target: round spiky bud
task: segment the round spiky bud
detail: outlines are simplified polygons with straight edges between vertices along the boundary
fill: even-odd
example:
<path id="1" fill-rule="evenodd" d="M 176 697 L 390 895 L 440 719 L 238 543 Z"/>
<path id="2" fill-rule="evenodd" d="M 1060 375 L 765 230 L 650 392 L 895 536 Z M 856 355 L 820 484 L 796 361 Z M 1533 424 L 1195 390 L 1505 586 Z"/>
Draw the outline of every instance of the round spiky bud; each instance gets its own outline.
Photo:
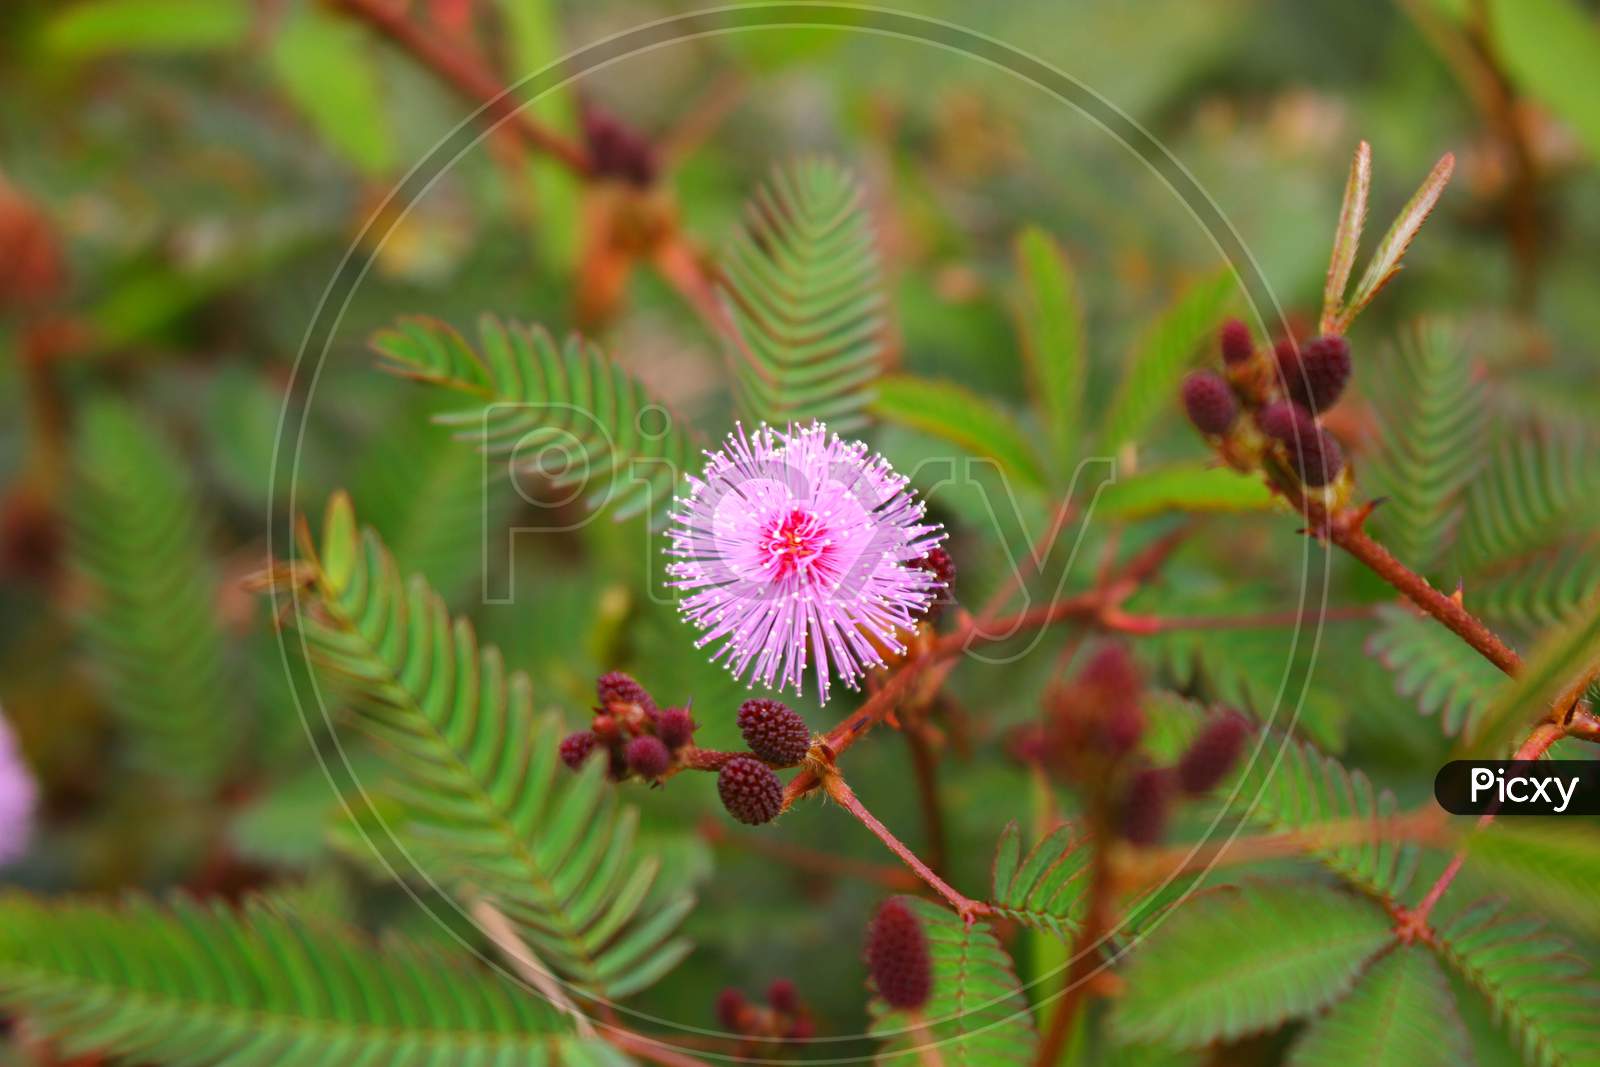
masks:
<path id="1" fill-rule="evenodd" d="M 774 819 L 781 812 L 783 797 L 782 784 L 772 770 L 758 760 L 750 757 L 741 756 L 731 760 L 723 766 L 718 775 L 718 793 L 724 806 L 738 821 L 751 825 L 761 825 Z"/>
<path id="2" fill-rule="evenodd" d="M 1100 647 L 1079 672 L 1078 681 L 1096 718 L 1098 740 L 1105 751 L 1112 755 L 1120 755 L 1132 750 L 1142 735 L 1146 720 L 1141 705 L 1142 679 L 1136 663 L 1124 645 L 1113 643 Z"/>
<path id="3" fill-rule="evenodd" d="M 636 705 L 646 712 L 653 715 L 657 709 L 655 702 L 648 692 L 634 679 L 626 673 L 618 671 L 602 675 L 596 682 L 597 696 L 602 709 L 608 709 L 615 705 Z"/>
<path id="4" fill-rule="evenodd" d="M 1239 406 L 1230 386 L 1223 378 L 1211 371 L 1195 371 L 1184 380 L 1181 390 L 1182 401 L 1191 422 L 1203 433 L 1217 435 L 1227 432 L 1237 417 Z"/>
<path id="5" fill-rule="evenodd" d="M 655 720 L 656 735 L 670 749 L 675 750 L 689 743 L 692 739 L 696 725 L 687 708 L 668 708 L 660 713 Z"/>
<path id="6" fill-rule="evenodd" d="M 1286 442 L 1289 460 L 1304 485 L 1312 487 L 1321 487 L 1329 484 L 1338 476 L 1344 465 L 1343 451 L 1336 438 L 1325 430 L 1317 429 L 1314 434 L 1303 436 L 1297 441 Z"/>
<path id="7" fill-rule="evenodd" d="M 559 747 L 559 755 L 564 764 L 571 769 L 576 770 L 585 762 L 595 749 L 599 739 L 591 731 L 581 731 L 569 735 L 562 740 Z"/>
<path id="8" fill-rule="evenodd" d="M 1218 785 L 1234 766 L 1243 748 L 1247 732 L 1247 725 L 1243 717 L 1234 711 L 1225 709 L 1212 717 L 1182 756 L 1176 768 L 1179 787 L 1187 794 L 1196 796 L 1205 794 Z"/>
<path id="9" fill-rule="evenodd" d="M 767 699 L 751 699 L 742 704 L 738 712 L 738 726 L 748 747 L 759 759 L 781 766 L 792 766 L 803 761 L 810 747 L 810 731 L 800 715 L 781 702 Z"/>
<path id="10" fill-rule="evenodd" d="M 869 926 L 866 955 L 871 978 L 880 997 L 893 1008 L 900 1010 L 918 1009 L 926 1002 L 931 992 L 932 979 L 929 949 L 921 923 L 904 900 L 897 897 L 884 902 Z"/>
<path id="11" fill-rule="evenodd" d="M 1308 342 L 1299 350 L 1297 359 L 1282 365 L 1285 378 L 1285 388 L 1290 396 L 1314 412 L 1326 411 L 1335 403 L 1349 380 L 1352 368 L 1349 344 L 1344 337 L 1324 334 Z"/>
<path id="12" fill-rule="evenodd" d="M 923 556 L 912 562 L 912 565 L 928 571 L 939 581 L 940 587 L 925 613 L 925 617 L 931 621 L 937 621 L 946 603 L 953 600 L 952 592 L 956 569 L 953 560 L 943 548 L 935 547 Z"/>
<path id="13" fill-rule="evenodd" d="M 1164 833 L 1174 789 L 1173 774 L 1168 768 L 1146 767 L 1136 772 L 1129 781 L 1124 799 L 1122 818 L 1122 836 L 1136 846 L 1150 846 L 1159 843 Z"/>
<path id="14" fill-rule="evenodd" d="M 773 981 L 769 986 L 767 992 L 767 1001 L 774 1010 L 787 1015 L 797 1014 L 800 1010 L 800 1003 L 797 989 L 792 980 L 779 978 Z"/>
<path id="15" fill-rule="evenodd" d="M 1225 364 L 1236 365 L 1248 361 L 1254 353 L 1254 344 L 1248 327 L 1239 319 L 1229 319 L 1221 327 L 1218 335 L 1220 352 Z"/>
<path id="16" fill-rule="evenodd" d="M 648 735 L 642 735 L 631 740 L 626 747 L 626 757 L 629 768 L 642 777 L 654 779 L 660 777 L 671 765 L 671 754 L 668 748 L 659 737 Z"/>
<path id="17" fill-rule="evenodd" d="M 745 1025 L 749 1007 L 746 997 L 737 989 L 729 987 L 722 990 L 716 999 L 715 1010 L 717 1020 L 726 1029 L 740 1034 L 746 1029 Z"/>
<path id="18" fill-rule="evenodd" d="M 1312 439 L 1318 431 L 1314 417 L 1300 405 L 1288 400 L 1278 400 L 1263 406 L 1256 415 L 1258 426 L 1267 436 L 1279 441 L 1292 444 L 1297 439 Z"/>

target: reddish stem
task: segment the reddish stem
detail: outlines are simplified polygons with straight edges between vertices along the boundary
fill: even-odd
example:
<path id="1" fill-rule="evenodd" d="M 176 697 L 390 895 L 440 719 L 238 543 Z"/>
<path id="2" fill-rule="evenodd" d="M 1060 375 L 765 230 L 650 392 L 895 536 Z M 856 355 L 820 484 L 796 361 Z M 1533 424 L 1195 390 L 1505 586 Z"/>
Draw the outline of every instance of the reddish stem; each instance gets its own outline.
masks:
<path id="1" fill-rule="evenodd" d="M 969 924 L 990 911 L 988 905 L 964 896 L 948 884 L 924 863 L 863 805 L 843 777 L 835 771 L 828 771 L 822 781 L 829 796 L 854 816 L 910 867 L 913 872 L 943 897 Z"/>
<path id="2" fill-rule="evenodd" d="M 1418 937 L 1426 938 L 1429 932 L 1428 921 L 1430 913 L 1458 874 L 1465 860 L 1466 852 L 1464 848 L 1458 851 L 1416 908 L 1402 914 L 1399 925 L 1399 934 L 1407 941 Z M 1513 756 L 1514 760 L 1536 760 L 1542 757 L 1555 742 L 1566 734 L 1565 726 L 1559 723 L 1545 722 L 1537 726 Z M 1481 831 L 1493 822 L 1495 815 L 1491 812 L 1481 815 L 1474 830 Z"/>
<path id="3" fill-rule="evenodd" d="M 447 44 L 445 38 L 418 25 L 407 17 L 404 7 L 377 0 L 329 0 L 332 6 L 367 24 L 414 57 L 467 99 L 482 106 L 483 112 L 497 123 L 504 122 L 532 147 L 555 158 L 579 175 L 588 176 L 592 170 L 587 153 L 583 148 L 533 119 L 523 108 L 523 103 L 491 73 L 472 57 Z"/>

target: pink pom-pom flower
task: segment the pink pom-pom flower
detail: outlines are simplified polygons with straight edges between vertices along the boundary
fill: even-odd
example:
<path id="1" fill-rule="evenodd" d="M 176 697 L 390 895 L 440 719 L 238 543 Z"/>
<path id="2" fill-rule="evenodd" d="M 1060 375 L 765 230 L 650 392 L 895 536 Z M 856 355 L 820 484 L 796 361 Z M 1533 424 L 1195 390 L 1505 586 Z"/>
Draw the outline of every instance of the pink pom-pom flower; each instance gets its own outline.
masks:
<path id="1" fill-rule="evenodd" d="M 880 649 L 904 650 L 897 631 L 912 629 L 942 587 L 936 575 L 915 564 L 945 537 L 942 527 L 924 521 L 925 508 L 902 476 L 860 442 L 846 441 L 817 423 L 781 432 L 764 426 L 748 436 L 740 427 L 709 458 L 701 477 L 689 477 L 690 492 L 676 501 L 669 530 L 669 584 L 681 592 L 683 617 L 703 631 L 697 646 L 719 642 L 712 661 L 723 660 L 734 675 L 773 689 L 792 685 L 798 694 L 808 665 L 813 668 L 821 701 L 826 702 L 832 674 L 854 689 L 868 667 L 884 663 Z"/>

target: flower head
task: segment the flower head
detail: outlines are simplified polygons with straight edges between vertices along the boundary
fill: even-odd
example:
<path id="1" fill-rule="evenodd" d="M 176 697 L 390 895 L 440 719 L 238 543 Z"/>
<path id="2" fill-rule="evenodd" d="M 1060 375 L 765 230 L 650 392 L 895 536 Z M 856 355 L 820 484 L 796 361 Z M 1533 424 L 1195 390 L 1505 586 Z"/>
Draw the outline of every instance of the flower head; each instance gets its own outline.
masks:
<path id="1" fill-rule="evenodd" d="M 902 650 L 898 631 L 912 628 L 940 589 L 939 577 L 913 564 L 943 539 L 943 528 L 923 521 L 924 506 L 884 459 L 814 423 L 806 428 L 730 433 L 723 449 L 711 452 L 701 477 L 690 477 L 690 494 L 677 500 L 669 532 L 670 584 L 683 593 L 682 615 L 702 630 L 699 646 L 720 642 L 712 660 L 723 659 L 734 675 L 769 687 L 793 686 L 799 693 L 808 663 L 814 670 L 821 701 L 826 701 L 832 673 L 853 689 L 868 667 L 883 664 L 882 649 Z"/>

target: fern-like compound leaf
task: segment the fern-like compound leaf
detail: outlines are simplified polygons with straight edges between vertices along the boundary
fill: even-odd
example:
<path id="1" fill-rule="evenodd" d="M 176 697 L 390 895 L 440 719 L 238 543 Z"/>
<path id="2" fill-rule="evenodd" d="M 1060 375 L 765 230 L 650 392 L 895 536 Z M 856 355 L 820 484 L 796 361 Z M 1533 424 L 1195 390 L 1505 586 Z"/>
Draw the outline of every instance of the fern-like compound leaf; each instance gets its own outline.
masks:
<path id="1" fill-rule="evenodd" d="M 1422 714 L 1439 716 L 1443 730 L 1452 736 L 1461 732 L 1505 680 L 1499 670 L 1436 621 L 1394 604 L 1379 608 L 1379 625 L 1367 641 L 1367 650 L 1391 670 L 1397 693 L 1414 701 Z"/>
<path id="2" fill-rule="evenodd" d="M 1388 915 L 1374 903 L 1316 884 L 1272 884 L 1215 891 L 1190 900 L 1140 943 L 1126 974 L 1127 991 L 1114 1008 L 1113 1027 L 1122 1039 L 1192 1047 L 1260 1032 L 1319 1010 L 1347 994 L 1366 965 L 1393 938 Z"/>
<path id="3" fill-rule="evenodd" d="M 216 786 L 235 752 L 240 720 L 228 673 L 224 643 L 216 607 L 216 573 L 207 555 L 191 478 L 173 449 L 131 409 L 116 401 L 102 400 L 87 406 L 80 416 L 70 514 L 72 565 L 87 593 L 81 623 L 91 660 L 111 708 L 120 716 L 130 761 L 139 768 L 201 792 Z"/>
<path id="4" fill-rule="evenodd" d="M 1600 551 L 1591 544 L 1563 550 L 1518 565 L 1505 573 L 1474 584 L 1471 603 L 1485 619 L 1530 633 L 1573 620 L 1600 591 Z"/>
<path id="5" fill-rule="evenodd" d="M 966 924 L 953 912 L 925 900 L 906 900 L 920 920 L 929 944 L 932 973 L 931 996 L 920 1012 L 920 1021 L 875 999 L 868 1008 L 873 1016 L 870 1032 L 882 1042 L 876 1059 L 879 1064 L 914 1067 L 924 1062 L 916 1050 L 933 1043 L 947 1067 L 978 1067 L 1032 1064 L 1037 1043 L 1032 1017 L 1010 958 L 987 923 Z"/>
<path id="6" fill-rule="evenodd" d="M 620 807 L 597 758 L 575 776 L 558 763 L 559 723 L 534 717 L 531 686 L 524 674 L 507 672 L 497 649 L 479 646 L 469 623 L 450 619 L 442 601 L 420 578 L 402 582 L 392 558 L 373 532 L 359 533 L 347 497 L 331 502 L 315 569 L 315 605 L 300 620 L 313 659 L 349 695 L 359 726 L 379 741 L 393 777 L 392 794 L 404 810 L 420 861 L 459 886 L 494 897 L 539 958 L 582 987 L 616 998 L 636 992 L 666 974 L 690 949 L 675 932 L 692 904 L 686 893 L 657 900 L 651 892 L 658 864 L 634 849 L 635 812 Z"/>
<path id="7" fill-rule="evenodd" d="M 778 170 L 747 206 L 745 224 L 726 255 L 724 299 L 734 328 L 739 407 L 751 420 L 778 426 L 821 419 L 839 431 L 860 427 L 884 358 L 885 298 L 882 268 L 870 220 L 855 179 L 835 162 L 810 158 Z"/>
<path id="8" fill-rule="evenodd" d="M 1389 825 L 1399 805 L 1390 791 L 1376 789 L 1361 770 L 1348 768 L 1309 743 L 1273 738 L 1240 774 L 1236 787 L 1227 787 L 1241 816 L 1271 831 L 1314 833 L 1319 826 L 1334 825 L 1342 828 L 1323 845 L 1315 845 L 1309 851 L 1327 867 L 1358 888 L 1380 898 L 1394 900 L 1402 893 L 1415 873 L 1418 851 L 1414 843 L 1400 839 Z M 1351 835 L 1351 825 L 1365 823 L 1369 831 L 1363 835 Z"/>
<path id="9" fill-rule="evenodd" d="M 1545 546 L 1578 525 L 1591 526 L 1600 508 L 1600 451 L 1593 436 L 1537 426 L 1502 442 L 1482 471 L 1469 487 L 1460 538 L 1463 569 L 1470 571 L 1509 561 Z"/>
<path id="10" fill-rule="evenodd" d="M 1376 494 L 1386 497 L 1385 505 L 1373 514 L 1373 522 L 1382 541 L 1413 569 L 1427 572 L 1453 537 L 1463 508 L 1463 492 L 1484 460 L 1485 391 L 1459 337 L 1443 323 L 1428 321 L 1419 323 L 1385 354 L 1383 384 L 1374 397 L 1380 439 L 1376 459 L 1362 470 L 1372 478 Z"/>
<path id="11" fill-rule="evenodd" d="M 1029 926 L 1066 937 L 1077 927 L 1088 885 L 1090 848 L 1086 848 L 1080 832 L 1070 824 L 1063 825 L 1039 841 L 1024 857 L 1021 852 L 1020 833 L 1013 822 L 1003 832 L 997 851 L 993 874 L 993 907 L 997 913 Z"/>
<path id="12" fill-rule="evenodd" d="M 1573 1067 L 1600 1062 L 1600 1031 L 1593 1024 L 1600 1011 L 1600 987 L 1586 963 L 1539 919 L 1513 915 L 1492 902 L 1474 905 L 1435 929 L 1435 945 L 1442 958 L 1480 991 L 1516 1039 L 1528 1063 L 1537 1067 Z"/>
<path id="13" fill-rule="evenodd" d="M 1372 965 L 1353 991 L 1308 1027 L 1295 1045 L 1288 1060 L 1289 1067 L 1450 1067 L 1473 1062 L 1470 1040 L 1445 975 L 1434 958 L 1421 946 L 1399 947 Z"/>
<path id="14" fill-rule="evenodd" d="M 258 902 L 240 911 L 179 900 L 167 908 L 136 899 L 118 907 L 86 902 L 45 904 L 15 893 L 0 899 L 0 1003 L 57 1042 L 68 1056 L 98 1053 L 140 1062 L 238 1067 L 344 1067 L 356 1063 L 448 1067 L 470 1064 L 621 1065 L 628 1060 L 596 1041 L 575 1038 L 563 1018 L 535 993 L 476 966 L 466 954 L 389 939 L 377 946 L 324 919 L 310 919 Z"/>
<path id="15" fill-rule="evenodd" d="M 408 317 L 375 335 L 372 342 L 384 370 L 472 397 L 470 407 L 438 417 L 461 437 L 509 466 L 499 473 L 486 464 L 486 476 L 508 477 L 515 472 L 545 478 L 568 498 L 582 496 L 590 508 L 611 507 L 619 520 L 642 512 L 670 496 L 678 479 L 691 467 L 700 447 L 691 431 L 619 364 L 576 336 L 559 345 L 543 328 L 503 323 L 487 315 L 481 321 L 477 351 L 449 325 L 427 317 Z"/>

